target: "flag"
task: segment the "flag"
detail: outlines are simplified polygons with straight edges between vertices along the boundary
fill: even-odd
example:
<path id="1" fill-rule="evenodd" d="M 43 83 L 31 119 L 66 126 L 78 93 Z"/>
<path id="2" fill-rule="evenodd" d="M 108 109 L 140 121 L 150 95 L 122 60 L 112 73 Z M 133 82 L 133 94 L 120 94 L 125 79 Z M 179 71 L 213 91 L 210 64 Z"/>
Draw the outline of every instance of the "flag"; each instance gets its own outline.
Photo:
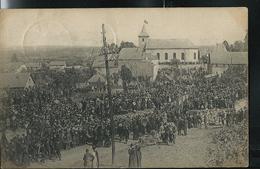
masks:
<path id="1" fill-rule="evenodd" d="M 146 20 L 143 21 L 145 22 L 143 23 L 148 24 L 148 21 Z"/>

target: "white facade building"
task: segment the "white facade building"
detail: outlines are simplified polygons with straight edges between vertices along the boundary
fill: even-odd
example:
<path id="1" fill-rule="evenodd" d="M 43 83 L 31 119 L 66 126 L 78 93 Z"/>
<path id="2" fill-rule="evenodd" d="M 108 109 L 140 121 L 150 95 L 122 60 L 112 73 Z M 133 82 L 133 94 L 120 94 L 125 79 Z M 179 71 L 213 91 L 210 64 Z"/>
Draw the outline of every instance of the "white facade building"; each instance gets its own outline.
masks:
<path id="1" fill-rule="evenodd" d="M 159 70 L 167 67 L 171 67 L 174 65 L 169 63 L 173 62 L 171 61 L 181 63 L 182 68 L 199 67 L 204 66 L 199 63 L 200 56 L 199 52 L 199 48 L 193 44 L 190 40 L 186 39 L 152 39 L 149 35 L 146 30 L 145 24 L 144 24 L 140 33 L 138 36 L 138 47 L 134 48 L 124 48 L 120 50 L 118 61 L 119 59 L 119 65 L 125 65 L 136 74 L 143 76 L 149 77 L 153 80 L 155 80 Z M 138 74 L 136 70 L 138 70 Z"/>
<path id="2" fill-rule="evenodd" d="M 139 47 L 143 49 L 145 53 L 150 53 L 151 58 L 145 58 L 153 61 L 153 63 L 160 62 L 169 62 L 174 59 L 178 59 L 180 62 L 189 63 L 198 63 L 199 61 L 199 48 L 194 45 L 190 40 L 186 39 L 151 39 L 149 35 L 146 31 L 145 25 L 144 24 L 141 32 L 138 36 L 139 40 Z"/>

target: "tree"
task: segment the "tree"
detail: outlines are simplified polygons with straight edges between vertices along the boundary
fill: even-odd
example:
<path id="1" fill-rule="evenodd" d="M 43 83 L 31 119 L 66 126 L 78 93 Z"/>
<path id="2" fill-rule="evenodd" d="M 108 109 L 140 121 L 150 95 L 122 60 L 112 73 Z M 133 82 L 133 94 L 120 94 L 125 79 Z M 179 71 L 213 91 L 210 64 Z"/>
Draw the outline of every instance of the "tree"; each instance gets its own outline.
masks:
<path id="1" fill-rule="evenodd" d="M 227 51 L 231 51 L 231 48 L 227 41 L 225 41 L 227 40 L 223 41 L 223 45 L 224 45 Z"/>
<path id="2" fill-rule="evenodd" d="M 244 43 L 241 41 L 236 41 L 234 42 L 233 51 L 235 51 L 239 52 L 243 51 L 244 47 Z"/>
<path id="3" fill-rule="evenodd" d="M 121 50 L 123 48 L 135 48 L 136 47 L 134 43 L 132 42 L 126 42 L 122 41 L 120 44 L 119 50 Z"/>
<path id="4" fill-rule="evenodd" d="M 207 64 L 205 63 L 209 63 L 209 54 L 205 55 L 203 55 L 199 58 L 199 62 L 202 63 Z"/>
<path id="5" fill-rule="evenodd" d="M 131 81 L 133 78 L 132 73 L 130 69 L 124 65 L 122 65 L 121 68 L 121 73 L 120 71 L 121 78 L 123 82 L 123 88 L 126 93 L 127 91 L 127 86 Z"/>
<path id="6" fill-rule="evenodd" d="M 111 43 L 110 46 L 108 43 L 108 53 L 112 53 L 115 54 L 119 53 L 119 49 L 117 45 L 115 43 Z"/>
<path id="7" fill-rule="evenodd" d="M 227 49 L 228 51 L 233 52 L 237 52 L 248 51 L 248 32 L 247 32 L 242 42 L 242 40 L 235 41 L 233 44 L 228 45 L 227 41 L 225 40 L 223 43 Z"/>
<path id="8" fill-rule="evenodd" d="M 244 51 L 248 51 L 248 30 L 247 32 L 244 39 Z"/>

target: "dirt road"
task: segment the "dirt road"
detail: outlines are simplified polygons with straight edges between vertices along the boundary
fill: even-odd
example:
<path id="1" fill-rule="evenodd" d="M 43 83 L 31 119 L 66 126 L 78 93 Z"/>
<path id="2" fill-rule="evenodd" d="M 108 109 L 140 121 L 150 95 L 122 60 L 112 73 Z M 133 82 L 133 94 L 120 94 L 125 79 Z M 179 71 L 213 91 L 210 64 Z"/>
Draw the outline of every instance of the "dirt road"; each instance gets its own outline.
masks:
<path id="1" fill-rule="evenodd" d="M 210 144 L 211 139 L 210 134 L 218 129 L 208 128 L 210 129 L 193 129 L 189 130 L 187 136 L 178 136 L 176 140 L 176 144 L 168 146 L 169 145 L 156 145 L 144 147 L 142 149 L 142 167 L 206 167 L 207 155 L 207 148 Z M 62 160 L 48 161 L 42 164 L 40 163 L 35 163 L 30 165 L 31 168 L 46 168 L 44 167 L 59 168 L 74 167 L 79 168 L 83 167 L 83 163 L 82 159 L 86 146 L 82 146 L 62 152 Z M 120 167 L 124 168 L 128 166 L 128 144 L 116 143 L 116 156 L 115 160 L 116 166 L 114 167 Z M 98 148 L 100 159 L 100 167 L 111 167 L 111 148 Z"/>

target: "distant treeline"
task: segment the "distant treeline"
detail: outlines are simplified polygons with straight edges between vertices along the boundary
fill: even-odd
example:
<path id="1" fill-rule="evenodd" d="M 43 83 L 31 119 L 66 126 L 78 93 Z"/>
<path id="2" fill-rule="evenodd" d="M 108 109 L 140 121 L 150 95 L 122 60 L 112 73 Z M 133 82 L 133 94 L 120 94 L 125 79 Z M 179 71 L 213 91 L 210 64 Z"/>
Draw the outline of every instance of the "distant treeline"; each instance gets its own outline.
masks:
<path id="1" fill-rule="evenodd" d="M 229 45 L 227 41 L 225 41 L 223 42 L 227 50 L 231 52 L 244 52 L 248 51 L 248 34 L 247 32 L 246 36 L 245 36 L 243 41 L 241 40 L 233 42 L 235 43 L 230 44 Z"/>

